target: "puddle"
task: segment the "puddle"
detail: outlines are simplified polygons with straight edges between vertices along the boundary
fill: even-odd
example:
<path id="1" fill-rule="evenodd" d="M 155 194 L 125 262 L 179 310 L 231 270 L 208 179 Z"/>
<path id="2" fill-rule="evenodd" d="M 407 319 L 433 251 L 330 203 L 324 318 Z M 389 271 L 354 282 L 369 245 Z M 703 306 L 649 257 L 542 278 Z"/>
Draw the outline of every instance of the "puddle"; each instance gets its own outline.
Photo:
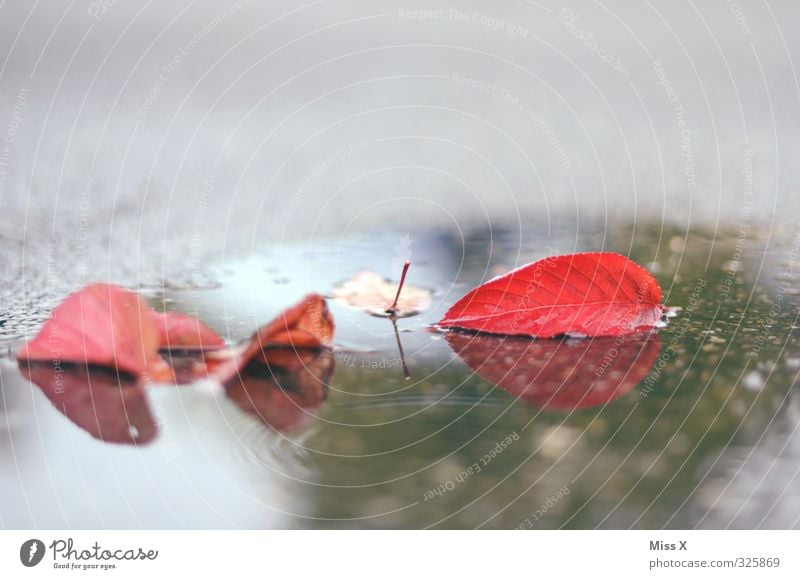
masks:
<path id="1" fill-rule="evenodd" d="M 231 392 L 209 381 L 178 387 L 150 386 L 143 395 L 97 397 L 108 390 L 87 391 L 87 397 L 109 416 L 124 413 L 137 430 L 116 430 L 90 413 L 77 420 L 50 402 L 47 389 L 31 385 L 7 356 L 1 363 L 0 488 L 6 498 L 1 523 L 7 527 L 258 528 L 289 527 L 648 528 L 796 526 L 800 517 L 798 463 L 800 447 L 797 375 L 800 368 L 797 280 L 791 246 L 753 235 L 744 248 L 734 232 L 718 234 L 623 226 L 616 230 L 536 236 L 512 230 L 461 236 L 437 234 L 405 234 L 327 241 L 268 252 L 218 267 L 216 283 L 200 289 L 181 286 L 141 290 L 154 308 L 195 314 L 230 342 L 238 342 L 307 292 L 328 293 L 362 268 L 396 279 L 408 251 L 413 262 L 407 283 L 433 290 L 432 308 L 417 316 L 390 322 L 330 301 L 336 324 L 334 365 L 326 392 L 304 389 L 284 407 L 263 388 Z M 543 256 L 582 250 L 616 250 L 649 267 L 663 288 L 667 305 L 682 309 L 658 335 L 638 335 L 615 344 L 606 340 L 517 340 L 434 333 L 429 328 L 457 298 L 482 281 Z M 16 347 L 42 316 L 25 319 L 2 336 L 10 350 Z"/>

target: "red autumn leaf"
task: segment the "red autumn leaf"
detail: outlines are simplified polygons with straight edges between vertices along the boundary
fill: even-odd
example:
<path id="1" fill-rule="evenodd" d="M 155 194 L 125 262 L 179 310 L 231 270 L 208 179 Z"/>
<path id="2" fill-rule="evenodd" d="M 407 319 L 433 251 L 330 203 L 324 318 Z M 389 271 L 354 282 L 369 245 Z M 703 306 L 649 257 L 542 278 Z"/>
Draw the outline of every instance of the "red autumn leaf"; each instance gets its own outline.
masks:
<path id="1" fill-rule="evenodd" d="M 72 294 L 56 307 L 38 334 L 18 351 L 17 358 L 21 361 L 61 361 L 83 365 L 93 365 L 116 369 L 135 377 L 148 373 L 155 380 L 171 379 L 171 372 L 158 353 L 159 345 L 159 332 L 149 307 L 134 293 L 110 284 L 96 282 Z"/>
<path id="2" fill-rule="evenodd" d="M 282 345 L 297 347 L 329 347 L 332 343 L 334 327 L 333 319 L 327 307 L 325 299 L 317 294 L 309 294 L 293 306 L 286 310 L 272 321 L 258 330 L 254 337 L 254 341 L 258 342 L 262 348 L 267 346 Z"/>
<path id="3" fill-rule="evenodd" d="M 234 349 L 208 352 L 204 357 L 205 365 L 196 370 L 198 376 L 212 375 L 224 384 L 256 358 L 263 363 L 284 364 L 292 364 L 297 356 L 295 351 L 305 349 L 319 349 L 332 346 L 334 323 L 324 298 L 317 294 L 309 294 L 296 304 L 283 312 L 269 323 L 258 329 L 246 344 Z"/>
<path id="4" fill-rule="evenodd" d="M 173 349 L 198 348 L 202 349 L 223 347 L 225 344 L 222 338 L 197 318 L 187 315 L 172 312 L 160 313 L 154 312 L 153 317 L 158 327 L 160 344 L 160 348 Z"/>
<path id="5" fill-rule="evenodd" d="M 567 410 L 592 407 L 610 402 L 631 390 L 645 377 L 659 356 L 660 338 L 656 333 L 594 338 L 583 340 L 530 340 L 512 337 L 451 332 L 446 336 L 447 341 L 460 358 L 482 378 L 535 406 L 549 410 Z"/>
<path id="6" fill-rule="evenodd" d="M 80 365 L 54 364 L 50 361 L 46 362 L 19 361 L 19 368 L 24 377 L 38 386 L 56 408 L 74 423 L 97 439 L 111 443 L 145 444 L 153 440 L 157 433 L 157 427 L 149 406 L 144 387 L 132 377 L 117 374 L 114 370 L 105 368 L 88 368 Z"/>
<path id="7" fill-rule="evenodd" d="M 615 336 L 653 329 L 659 324 L 664 310 L 660 303 L 662 297 L 660 288 L 650 273 L 624 256 L 613 253 L 580 253 L 545 258 L 493 279 L 469 292 L 451 307 L 438 324 L 442 328 L 455 328 L 496 334 L 532 336 L 546 338 L 564 334 L 586 336 Z"/>

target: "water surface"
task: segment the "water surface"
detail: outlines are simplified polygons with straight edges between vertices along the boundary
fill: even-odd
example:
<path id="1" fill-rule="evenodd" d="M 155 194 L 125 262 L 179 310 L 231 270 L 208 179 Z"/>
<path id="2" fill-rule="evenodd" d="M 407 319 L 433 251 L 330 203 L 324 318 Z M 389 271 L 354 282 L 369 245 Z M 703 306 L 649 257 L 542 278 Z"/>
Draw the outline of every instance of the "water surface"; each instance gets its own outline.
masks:
<path id="1" fill-rule="evenodd" d="M 798 300 L 797 255 L 790 240 L 779 243 L 755 232 L 667 229 L 657 225 L 618 224 L 608 231 L 528 232 L 513 228 L 457 234 L 391 232 L 284 247 L 220 266 L 215 286 L 141 289 L 153 307 L 196 314 L 232 343 L 240 340 L 309 291 L 330 292 L 334 285 L 365 267 L 396 279 L 403 258 L 412 257 L 409 283 L 434 290 L 431 310 L 393 323 L 331 302 L 337 326 L 333 374 L 327 389 L 299 394 L 285 407 L 271 398 L 271 426 L 211 380 L 178 387 L 149 386 L 144 397 L 121 404 L 122 438 L 136 418 L 135 444 L 111 442 L 109 432 L 80 426 L 54 407 L 44 391 L 23 378 L 12 358 L 3 359 L 0 417 L 0 524 L 5 527 L 82 528 L 567 528 L 800 527 L 800 396 L 795 384 L 800 366 L 797 325 Z M 621 340 L 473 340 L 431 331 L 430 326 L 462 293 L 497 274 L 545 255 L 583 250 L 619 251 L 651 269 L 664 290 L 666 304 L 683 310 L 657 333 Z M 11 349 L 23 340 L 19 334 L 8 339 Z"/>

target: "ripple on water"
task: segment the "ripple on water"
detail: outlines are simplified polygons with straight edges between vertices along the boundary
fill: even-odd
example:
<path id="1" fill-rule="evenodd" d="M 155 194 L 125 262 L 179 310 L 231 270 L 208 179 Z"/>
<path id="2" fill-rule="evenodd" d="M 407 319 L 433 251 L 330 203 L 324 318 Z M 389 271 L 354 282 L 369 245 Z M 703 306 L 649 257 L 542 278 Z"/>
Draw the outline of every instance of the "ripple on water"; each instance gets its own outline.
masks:
<path id="1" fill-rule="evenodd" d="M 255 480 L 261 479 L 267 472 L 287 477 L 304 479 L 313 473 L 312 463 L 305 443 L 313 434 L 312 430 L 289 434 L 274 431 L 255 417 L 244 415 L 228 422 L 232 435 L 230 453 L 236 463 L 244 468 L 249 477 Z"/>

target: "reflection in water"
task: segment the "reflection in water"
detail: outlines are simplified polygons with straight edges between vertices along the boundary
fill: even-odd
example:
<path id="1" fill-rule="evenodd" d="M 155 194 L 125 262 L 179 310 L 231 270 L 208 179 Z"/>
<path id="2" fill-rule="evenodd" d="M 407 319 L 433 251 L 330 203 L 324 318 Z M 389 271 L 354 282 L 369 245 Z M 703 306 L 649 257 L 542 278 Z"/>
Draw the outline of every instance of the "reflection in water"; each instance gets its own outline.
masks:
<path id="1" fill-rule="evenodd" d="M 99 440 L 111 443 L 145 444 L 156 438 L 157 428 L 148 403 L 145 390 L 137 381 L 106 368 L 64 364 L 56 365 L 51 362 L 27 362 L 21 361 L 18 366 L 23 376 L 40 388 L 55 407 L 75 424 Z"/>
<path id="2" fill-rule="evenodd" d="M 737 250 L 737 227 L 723 237 L 656 226 L 541 238 L 474 237 L 466 242 L 428 243 L 414 237 L 414 252 L 426 257 L 415 274 L 436 289 L 439 298 L 423 317 L 398 322 L 414 380 L 406 383 L 397 363 L 396 339 L 389 322 L 333 304 L 339 345 L 350 349 L 337 355 L 336 384 L 312 429 L 288 436 L 277 435 L 258 418 L 241 410 L 211 381 L 178 388 L 152 387 L 146 394 L 160 433 L 144 453 L 136 446 L 100 444 L 66 420 L 7 363 L 0 365 L 0 458 L 5 476 L 0 483 L 3 523 L 16 528 L 439 528 L 515 528 L 566 484 L 571 492 L 535 522 L 539 528 L 588 528 L 797 527 L 800 522 L 800 406 L 786 397 L 797 396 L 800 344 L 795 296 L 785 295 L 778 316 L 773 309 L 790 248 L 766 254 L 775 264 L 769 275 L 758 275 L 764 256 L 757 243 L 749 245 L 734 278 L 728 262 Z M 672 358 L 614 403 L 579 412 L 542 412 L 531 422 L 531 406 L 509 403 L 513 398 L 458 361 L 446 339 L 487 346 L 484 351 L 466 357 L 479 369 L 507 339 L 430 333 L 420 328 L 443 315 L 452 280 L 471 288 L 488 275 L 514 267 L 521 244 L 525 262 L 541 257 L 544 246 L 574 248 L 621 249 L 641 264 L 656 260 L 657 279 L 669 292 L 668 304 L 686 312 L 659 333 L 662 344 L 670 343 Z M 331 287 L 343 277 L 342 266 L 383 268 L 397 236 L 385 243 L 316 245 L 310 258 L 301 253 L 242 263 L 219 290 L 169 292 L 168 307 L 194 311 L 233 341 L 246 340 L 260 321 L 299 293 Z M 568 392 L 572 383 L 592 376 L 592 341 L 522 341 L 516 347 L 529 354 L 510 356 L 521 366 L 544 349 L 540 379 L 557 369 L 571 378 L 554 380 L 551 391 Z M 465 483 L 427 502 L 424 495 L 462 472 L 515 430 L 521 438 Z M 642 334 L 619 357 L 640 359 L 627 373 L 632 385 L 658 347 Z M 693 250 L 681 253 L 670 248 L 677 238 Z M 186 359 L 186 377 L 193 381 L 194 360 Z M 543 388 L 532 380 L 513 393 Z M 373 363 L 377 360 L 393 361 L 389 371 Z"/>
<path id="3" fill-rule="evenodd" d="M 660 339 L 657 333 L 640 333 L 627 336 L 564 340 L 536 339 L 455 332 L 449 332 L 446 338 L 451 347 L 469 367 L 484 379 L 538 407 L 550 410 L 566 410 L 593 407 L 607 403 L 630 391 L 646 376 L 659 355 Z"/>
<path id="4" fill-rule="evenodd" d="M 326 399 L 329 385 L 335 369 L 335 360 L 330 350 L 322 349 L 280 347 L 264 349 L 263 356 L 255 357 L 225 383 L 226 395 L 238 405 L 241 410 L 257 417 L 275 430 L 284 431 L 301 427 L 313 416 L 312 411 L 320 407 Z"/>
<path id="5" fill-rule="evenodd" d="M 104 367 L 22 361 L 18 367 L 25 378 L 39 387 L 56 408 L 78 426 L 100 440 L 113 443 L 146 444 L 155 439 L 158 430 L 148 402 L 146 390 L 142 382 Z M 223 382 L 226 394 L 242 411 L 256 416 L 273 429 L 282 431 L 301 427 L 312 410 L 319 408 L 325 400 L 335 367 L 333 354 L 327 349 L 268 347 Z M 167 356 L 173 364 L 179 385 L 191 382 L 190 377 L 198 378 L 199 357 Z"/>

